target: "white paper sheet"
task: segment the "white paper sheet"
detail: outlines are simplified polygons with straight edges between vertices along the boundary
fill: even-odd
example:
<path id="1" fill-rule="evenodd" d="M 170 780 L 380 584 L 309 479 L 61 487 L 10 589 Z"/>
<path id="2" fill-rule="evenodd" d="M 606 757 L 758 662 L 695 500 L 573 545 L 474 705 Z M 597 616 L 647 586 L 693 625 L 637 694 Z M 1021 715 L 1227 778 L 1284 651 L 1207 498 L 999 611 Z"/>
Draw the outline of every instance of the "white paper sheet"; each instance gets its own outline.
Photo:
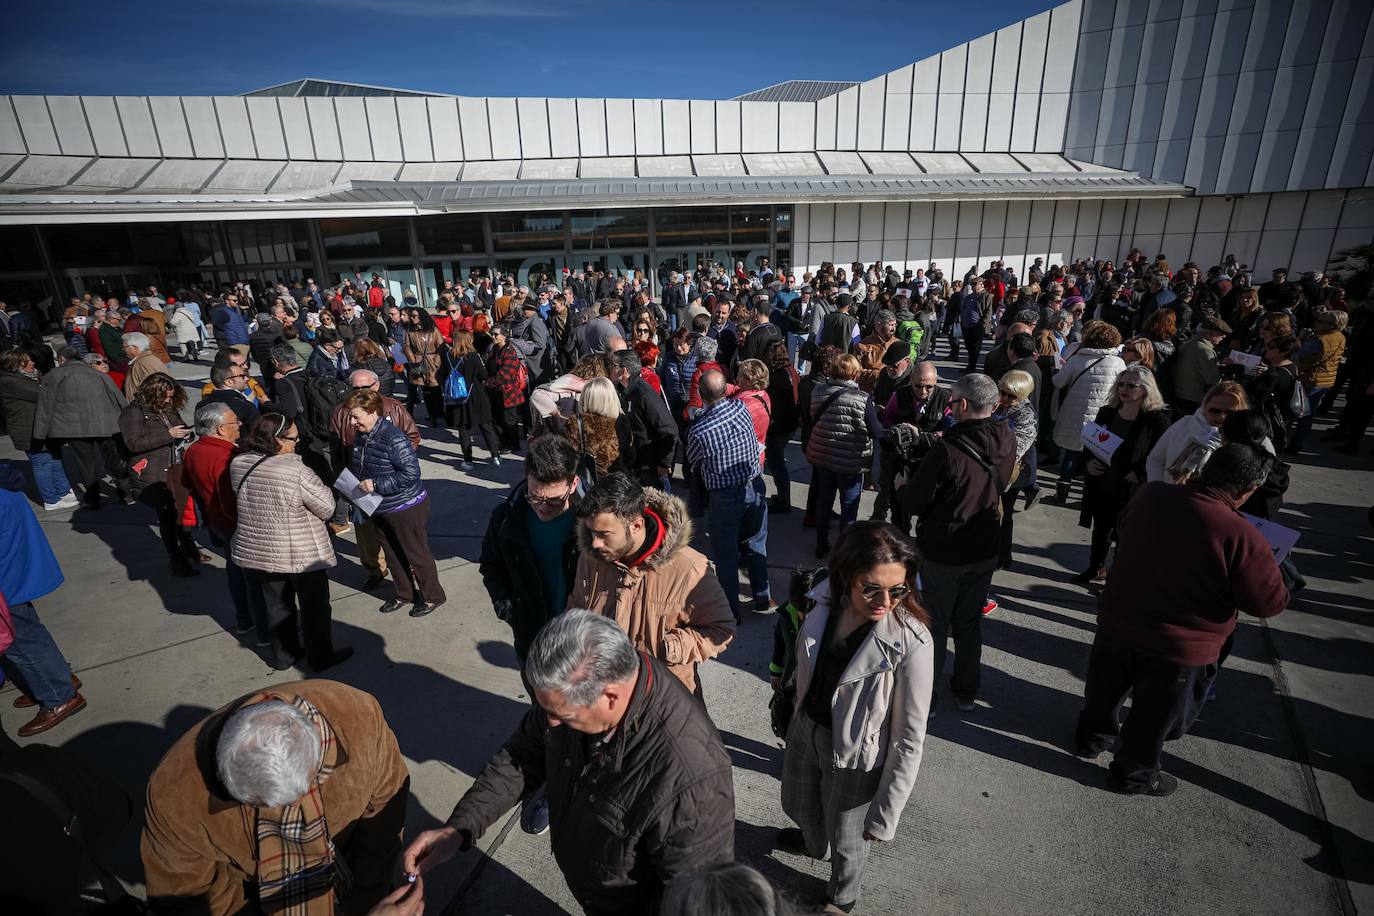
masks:
<path id="1" fill-rule="evenodd" d="M 1264 519 L 1245 513 L 1240 513 L 1246 520 L 1255 526 L 1270 544 L 1276 563 L 1280 563 L 1285 559 L 1300 537 L 1299 531 L 1278 524 L 1272 521 Z"/>
<path id="2" fill-rule="evenodd" d="M 1085 424 L 1082 435 L 1082 439 L 1087 450 L 1100 461 L 1106 464 L 1111 464 L 1112 457 L 1123 441 L 1121 437 L 1114 434 L 1099 424 L 1091 422 Z"/>
<path id="3" fill-rule="evenodd" d="M 367 515 L 372 515 L 380 504 L 382 500 L 381 495 L 374 493 L 366 493 L 361 490 L 359 481 L 348 469 L 344 469 L 334 484 L 335 489 Z"/>

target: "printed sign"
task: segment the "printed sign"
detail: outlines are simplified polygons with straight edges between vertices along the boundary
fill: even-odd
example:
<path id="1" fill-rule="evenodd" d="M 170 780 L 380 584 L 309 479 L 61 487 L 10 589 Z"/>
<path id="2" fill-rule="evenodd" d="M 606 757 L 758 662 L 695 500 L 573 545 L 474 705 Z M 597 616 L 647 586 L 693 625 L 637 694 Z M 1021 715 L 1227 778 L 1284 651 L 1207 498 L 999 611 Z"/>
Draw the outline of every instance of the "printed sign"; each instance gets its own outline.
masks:
<path id="1" fill-rule="evenodd" d="M 1245 513 L 1240 514 L 1261 533 L 1269 543 L 1276 563 L 1281 563 L 1288 555 L 1300 537 L 1299 531 L 1280 525 L 1272 521 L 1264 519 Z"/>
<path id="2" fill-rule="evenodd" d="M 1119 448 L 1123 441 L 1121 437 L 1114 434 L 1099 424 L 1091 422 L 1084 425 L 1082 437 L 1085 446 L 1092 456 L 1106 464 L 1110 464 L 1115 451 Z"/>
<path id="3" fill-rule="evenodd" d="M 374 493 L 367 493 L 361 490 L 359 481 L 348 469 L 344 469 L 334 484 L 335 489 L 367 515 L 371 516 L 382 501 L 381 495 Z"/>

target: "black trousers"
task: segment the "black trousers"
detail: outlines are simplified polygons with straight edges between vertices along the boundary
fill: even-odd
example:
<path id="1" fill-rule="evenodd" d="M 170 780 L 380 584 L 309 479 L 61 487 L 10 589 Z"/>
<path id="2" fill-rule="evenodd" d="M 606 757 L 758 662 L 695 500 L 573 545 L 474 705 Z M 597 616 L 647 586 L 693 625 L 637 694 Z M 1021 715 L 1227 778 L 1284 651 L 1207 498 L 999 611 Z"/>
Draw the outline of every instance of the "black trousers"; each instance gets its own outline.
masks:
<path id="1" fill-rule="evenodd" d="M 1374 418 L 1374 396 L 1364 394 L 1364 383 L 1357 380 L 1353 385 L 1337 426 L 1344 434 L 1344 444 L 1351 448 L 1358 447 L 1370 423 Z M 1329 394 L 1324 405 L 1329 405 L 1333 399 Z"/>
<path id="2" fill-rule="evenodd" d="M 180 523 L 181 508 L 176 505 L 172 492 L 165 484 L 155 483 L 140 491 L 139 500 L 152 507 L 156 512 L 160 535 L 169 557 L 174 560 L 181 558 L 194 562 L 198 561 L 200 550 L 198 545 L 191 535 Z"/>
<path id="3" fill-rule="evenodd" d="M 425 386 L 409 383 L 406 403 L 407 409 L 413 416 L 417 402 L 422 400 L 426 409 L 429 425 L 435 427 L 444 427 L 446 420 L 443 402 L 443 392 L 438 386 Z"/>
<path id="4" fill-rule="evenodd" d="M 327 571 L 322 569 L 294 574 L 274 573 L 244 569 L 251 587 L 255 582 L 262 590 L 266 605 L 269 624 L 272 630 L 271 649 L 281 661 L 304 653 L 309 666 L 322 666 L 332 659 L 335 653 L 332 641 L 332 609 L 329 597 L 329 582 Z"/>
<path id="5" fill-rule="evenodd" d="M 457 432 L 465 461 L 471 463 L 473 458 L 472 451 L 474 429 L 480 430 L 485 445 L 492 457 L 500 452 L 500 441 L 496 429 L 492 423 L 483 423 L 473 428 L 463 427 L 457 427 Z"/>
<path id="6" fill-rule="evenodd" d="M 498 430 L 502 447 L 505 451 L 512 452 L 518 450 L 520 442 L 520 431 L 519 424 L 520 406 L 508 407 L 497 407 L 493 404 L 493 413 L 496 429 Z"/>
<path id="7" fill-rule="evenodd" d="M 436 563 L 427 541 L 427 527 L 430 511 L 430 499 L 426 498 L 416 505 L 397 512 L 387 513 L 379 512 L 371 516 L 381 536 L 382 546 L 395 587 L 396 598 L 406 602 L 441 602 L 447 599 L 439 580 Z"/>
<path id="8" fill-rule="evenodd" d="M 113 437 L 96 438 L 74 438 L 58 440 L 49 440 L 49 446 L 55 449 L 60 455 L 69 483 L 84 487 L 87 502 L 98 503 L 100 479 L 109 475 L 120 494 L 128 492 L 127 472 L 120 457 L 118 448 Z"/>
<path id="9" fill-rule="evenodd" d="M 1078 722 L 1076 739 L 1080 750 L 1098 752 L 1115 748 L 1115 754 L 1109 770 L 1112 787 L 1128 792 L 1144 792 L 1158 775 L 1163 744 L 1167 739 L 1183 735 L 1201 713 L 1218 665 L 1186 666 L 1137 651 L 1098 632 L 1093 644 L 1085 688 L 1085 703 Z M 1124 723 L 1120 722 L 1121 709 L 1128 694 L 1132 697 L 1132 707 Z"/>
<path id="10" fill-rule="evenodd" d="M 964 342 L 967 349 L 967 364 L 965 368 L 966 372 L 976 372 L 978 360 L 981 354 L 982 343 L 986 334 L 982 324 L 978 324 L 971 327 L 962 327 L 962 334 Z"/>

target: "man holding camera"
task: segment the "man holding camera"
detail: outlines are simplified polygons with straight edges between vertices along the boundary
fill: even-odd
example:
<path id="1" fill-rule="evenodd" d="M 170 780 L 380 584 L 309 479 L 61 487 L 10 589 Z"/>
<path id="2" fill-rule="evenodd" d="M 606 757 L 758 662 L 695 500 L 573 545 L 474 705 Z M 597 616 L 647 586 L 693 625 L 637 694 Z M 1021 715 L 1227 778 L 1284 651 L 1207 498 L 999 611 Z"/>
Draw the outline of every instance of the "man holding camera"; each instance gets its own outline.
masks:
<path id="1" fill-rule="evenodd" d="M 880 419 L 886 432 L 880 444 L 884 451 L 878 500 L 875 504 L 875 518 L 882 518 L 886 512 L 878 509 L 890 505 L 894 524 L 905 533 L 909 533 L 911 518 L 895 495 L 902 479 L 910 478 L 938 435 L 947 425 L 948 391 L 939 387 L 937 368 L 933 362 L 923 360 L 910 371 L 910 383 L 897 388 L 886 401 L 880 413 Z"/>

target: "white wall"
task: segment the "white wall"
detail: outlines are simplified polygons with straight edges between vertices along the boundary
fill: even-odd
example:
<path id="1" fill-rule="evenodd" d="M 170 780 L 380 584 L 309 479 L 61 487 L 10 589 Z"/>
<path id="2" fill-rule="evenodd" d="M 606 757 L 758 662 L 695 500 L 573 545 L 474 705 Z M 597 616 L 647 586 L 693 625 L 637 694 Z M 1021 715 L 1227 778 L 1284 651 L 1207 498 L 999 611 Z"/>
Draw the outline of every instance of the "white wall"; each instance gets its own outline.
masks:
<path id="1" fill-rule="evenodd" d="M 903 271 L 938 263 L 948 276 L 961 276 L 972 265 L 1003 259 L 1024 277 L 1026 264 L 1040 256 L 1048 266 L 1082 257 L 1120 259 L 1135 246 L 1152 256 L 1163 252 L 1174 266 L 1191 260 L 1210 267 L 1231 252 L 1265 278 L 1271 268 L 1283 266 L 1294 272 L 1325 269 L 1330 258 L 1340 249 L 1374 241 L 1374 189 L 1161 199 L 994 201 L 963 201 L 797 205 L 793 246 L 794 270 L 814 272 L 824 260 L 845 267 L 856 260 L 869 264 L 878 259 Z"/>

